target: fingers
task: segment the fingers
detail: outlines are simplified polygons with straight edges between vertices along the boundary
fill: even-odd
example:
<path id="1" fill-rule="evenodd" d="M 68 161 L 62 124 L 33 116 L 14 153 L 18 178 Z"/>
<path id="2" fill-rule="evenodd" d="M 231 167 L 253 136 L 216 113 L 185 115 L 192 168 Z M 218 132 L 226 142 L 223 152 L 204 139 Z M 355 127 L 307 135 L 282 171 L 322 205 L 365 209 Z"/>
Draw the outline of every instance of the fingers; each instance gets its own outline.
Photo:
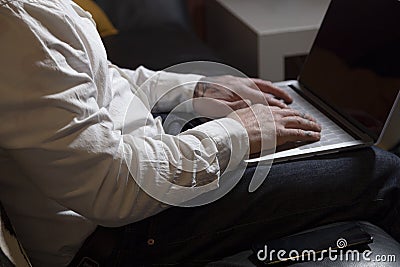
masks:
<path id="1" fill-rule="evenodd" d="M 291 117 L 295 116 L 303 118 L 311 121 L 316 122 L 316 119 L 312 117 L 313 116 L 307 114 L 293 109 L 287 108 L 285 109 L 283 109 L 279 110 L 279 112 L 282 116 L 287 117 Z"/>
<path id="2" fill-rule="evenodd" d="M 225 101 L 216 99 L 208 98 L 197 98 L 193 100 L 193 106 L 195 111 L 205 117 L 210 118 L 216 118 L 223 117 L 230 113 L 231 113 L 233 108 L 229 105 L 230 102 Z M 237 106 L 240 103 L 236 103 Z"/>
<path id="3" fill-rule="evenodd" d="M 223 102 L 233 110 L 236 110 L 246 108 L 251 106 L 252 102 L 250 100 L 246 99 L 243 100 L 239 100 L 231 102 L 227 101 L 220 101 Z"/>
<path id="4" fill-rule="evenodd" d="M 282 109 L 287 108 L 289 107 L 284 103 L 278 100 L 279 99 L 271 98 L 267 98 L 267 101 L 270 106 L 274 106 L 282 108 Z"/>
<path id="5" fill-rule="evenodd" d="M 212 118 L 216 118 L 223 117 L 229 114 L 233 111 L 242 109 L 250 107 L 252 104 L 251 100 L 246 99 L 231 101 L 209 98 L 197 98 L 193 100 L 193 106 L 197 113 L 198 113 L 205 117 Z"/>
<path id="6" fill-rule="evenodd" d="M 273 111 L 277 116 L 275 114 L 277 129 L 277 138 L 278 146 L 288 142 L 308 142 L 319 141 L 321 137 L 320 134 L 321 130 L 321 126 L 317 123 L 315 119 L 308 115 L 295 110 L 289 109 L 276 109 Z"/>
<path id="7" fill-rule="evenodd" d="M 261 104 L 265 105 L 274 106 L 281 108 L 288 108 L 288 106 L 282 101 L 276 98 L 272 95 L 270 94 L 266 94 L 257 89 L 258 90 L 254 90 L 251 88 L 246 87 L 248 88 L 247 89 L 242 91 L 247 93 L 243 96 L 246 97 L 251 100 L 253 104 Z"/>
<path id="8" fill-rule="evenodd" d="M 282 144 L 289 142 L 295 142 L 299 141 L 310 142 L 319 141 L 321 137 L 319 132 L 308 131 L 299 129 L 283 129 L 281 130 L 280 131 L 280 136 L 281 134 L 283 140 Z"/>
<path id="9" fill-rule="evenodd" d="M 271 94 L 275 96 L 275 97 L 283 100 L 287 103 L 292 103 L 293 100 L 289 94 L 283 90 L 273 85 L 271 82 L 262 80 L 260 79 L 252 79 L 252 80 L 258 87 L 262 92 Z"/>
<path id="10" fill-rule="evenodd" d="M 300 130 L 319 132 L 321 131 L 321 126 L 317 123 L 313 121 L 300 117 L 296 116 L 293 116 L 289 117 L 285 117 L 282 119 L 283 125 L 284 123 L 285 128 L 290 129 L 302 129 Z"/>

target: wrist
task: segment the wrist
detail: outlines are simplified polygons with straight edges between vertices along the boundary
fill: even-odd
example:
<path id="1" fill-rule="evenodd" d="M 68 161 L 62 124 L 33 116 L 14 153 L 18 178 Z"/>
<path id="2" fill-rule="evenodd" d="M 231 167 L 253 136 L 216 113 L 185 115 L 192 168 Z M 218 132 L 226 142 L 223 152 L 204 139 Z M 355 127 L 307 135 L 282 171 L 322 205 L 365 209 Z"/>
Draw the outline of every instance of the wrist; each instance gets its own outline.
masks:
<path id="1" fill-rule="evenodd" d="M 194 90 L 193 97 L 194 98 L 200 98 L 205 96 L 206 92 L 209 88 L 209 86 L 208 82 L 205 81 L 205 78 L 201 78 L 197 83 Z"/>

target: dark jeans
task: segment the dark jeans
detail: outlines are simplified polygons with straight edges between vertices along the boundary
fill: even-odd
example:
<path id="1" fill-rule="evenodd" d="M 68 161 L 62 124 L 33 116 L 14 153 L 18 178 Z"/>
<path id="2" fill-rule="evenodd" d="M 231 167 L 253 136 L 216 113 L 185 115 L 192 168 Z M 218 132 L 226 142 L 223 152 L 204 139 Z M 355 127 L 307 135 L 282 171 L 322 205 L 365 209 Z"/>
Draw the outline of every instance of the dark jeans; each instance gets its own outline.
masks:
<path id="1" fill-rule="evenodd" d="M 268 240 L 288 235 L 303 230 L 328 223 L 349 220 L 367 220 L 385 229 L 396 239 L 400 241 L 400 158 L 392 154 L 376 148 L 365 149 L 286 163 L 273 165 L 268 177 L 260 188 L 253 193 L 248 192 L 249 177 L 255 168 L 248 168 L 242 179 L 234 189 L 220 200 L 204 206 L 193 208 L 182 208 L 174 207 L 145 220 L 120 228 L 118 232 L 118 244 L 115 248 L 113 258 L 109 263 L 115 266 L 139 266 L 157 264 L 201 265 L 242 250 L 249 249 L 254 242 Z"/>

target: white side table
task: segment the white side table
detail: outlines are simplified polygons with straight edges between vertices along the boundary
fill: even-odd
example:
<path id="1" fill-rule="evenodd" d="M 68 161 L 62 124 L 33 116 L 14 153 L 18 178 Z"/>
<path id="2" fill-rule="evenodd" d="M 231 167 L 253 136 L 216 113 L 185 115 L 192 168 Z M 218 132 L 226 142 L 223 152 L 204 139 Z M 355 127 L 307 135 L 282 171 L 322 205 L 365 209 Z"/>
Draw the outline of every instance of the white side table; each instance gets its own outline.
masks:
<path id="1" fill-rule="evenodd" d="M 255 76 L 273 81 L 280 81 L 284 79 L 285 57 L 289 56 L 304 55 L 308 53 L 330 2 L 330 0 L 213 0 L 206 1 L 207 41 L 225 60 L 229 64 L 243 71 L 248 75 Z"/>

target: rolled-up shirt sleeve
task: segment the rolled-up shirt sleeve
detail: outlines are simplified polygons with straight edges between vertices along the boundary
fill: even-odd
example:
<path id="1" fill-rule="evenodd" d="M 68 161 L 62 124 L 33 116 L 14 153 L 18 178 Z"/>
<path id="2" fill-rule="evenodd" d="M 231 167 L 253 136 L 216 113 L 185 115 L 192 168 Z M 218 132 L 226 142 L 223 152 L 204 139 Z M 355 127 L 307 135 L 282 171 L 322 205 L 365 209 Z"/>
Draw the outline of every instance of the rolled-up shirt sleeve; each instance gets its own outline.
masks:
<path id="1" fill-rule="evenodd" d="M 90 40 L 83 38 L 74 25 L 59 21 L 60 17 L 52 16 L 40 22 L 22 20 L 17 16 L 3 11 L 3 16 L 7 16 L 15 29 L 4 34 L 0 45 L 3 64 L 10 66 L 0 72 L 1 107 L 0 144 L 18 164 L 24 173 L 40 191 L 50 199 L 98 224 L 108 226 L 119 226 L 146 218 L 166 208 L 142 189 L 147 185 L 166 195 L 173 195 L 184 187 L 193 188 L 203 185 L 209 185 L 204 191 L 218 187 L 218 180 L 223 169 L 235 167 L 248 151 L 246 130 L 233 119 L 222 119 L 207 123 L 176 136 L 167 135 L 163 131 L 159 119 L 149 118 L 149 121 L 127 133 L 123 131 L 124 121 L 121 116 L 136 97 L 129 84 L 136 83 L 139 87 L 144 68 L 134 72 L 119 70 L 115 66 L 110 69 L 103 50 L 88 49 L 87 44 Z M 194 90 L 190 85 L 181 100 L 176 94 L 169 99 L 172 103 L 163 102 L 161 110 L 168 110 L 175 104 L 188 98 Z M 197 80 L 199 76 L 176 76 L 172 74 L 165 74 L 161 80 L 176 82 Z M 24 7 L 34 14 L 42 8 L 33 4 Z M 186 197 L 191 198 L 204 192 L 199 190 Z M 52 31 L 43 31 L 41 25 L 46 25 Z M 17 54 L 14 46 L 15 42 L 20 45 Z M 131 77 L 129 83 L 121 72 Z M 149 99 L 158 99 L 158 92 Z M 63 25 L 57 28 L 52 25 Z"/>

